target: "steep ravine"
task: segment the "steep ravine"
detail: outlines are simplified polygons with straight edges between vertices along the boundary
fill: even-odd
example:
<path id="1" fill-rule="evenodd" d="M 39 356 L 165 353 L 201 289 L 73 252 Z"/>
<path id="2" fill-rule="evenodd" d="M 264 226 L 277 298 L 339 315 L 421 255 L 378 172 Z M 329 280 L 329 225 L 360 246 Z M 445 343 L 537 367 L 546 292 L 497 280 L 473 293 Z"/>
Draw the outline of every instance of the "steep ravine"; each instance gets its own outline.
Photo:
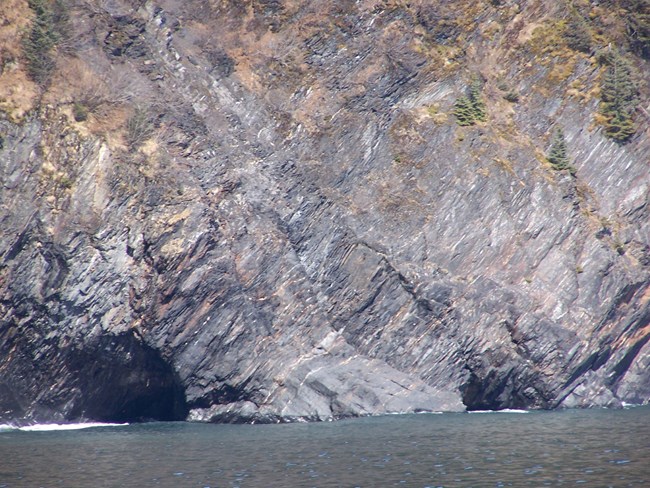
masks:
<path id="1" fill-rule="evenodd" d="M 518 2 L 268 1 L 245 2 L 68 0 L 70 36 L 55 50 L 57 64 L 48 83 L 39 87 L 23 76 L 25 62 L 19 56 L 0 76 L 22 80 L 2 106 L 0 168 L 0 422 L 179 419 L 230 422 L 308 420 L 397 412 L 479 409 L 613 406 L 650 401 L 650 147 L 648 122 L 639 110 L 635 136 L 624 145 L 606 138 L 594 117 L 598 110 L 597 87 L 603 71 L 592 54 L 546 49 L 535 30 L 567 15 L 560 3 L 535 0 Z M 452 114 L 454 102 L 477 75 L 484 81 L 487 121 L 460 128 Z M 563 126 L 575 173 L 554 170 L 543 156 L 555 127 Z M 630 54 L 641 77 L 639 107 L 648 106 L 648 61 Z M 518 102 L 505 101 L 501 84 L 518 92 Z M 14 11 L 30 19 L 28 3 L 15 0 Z"/>

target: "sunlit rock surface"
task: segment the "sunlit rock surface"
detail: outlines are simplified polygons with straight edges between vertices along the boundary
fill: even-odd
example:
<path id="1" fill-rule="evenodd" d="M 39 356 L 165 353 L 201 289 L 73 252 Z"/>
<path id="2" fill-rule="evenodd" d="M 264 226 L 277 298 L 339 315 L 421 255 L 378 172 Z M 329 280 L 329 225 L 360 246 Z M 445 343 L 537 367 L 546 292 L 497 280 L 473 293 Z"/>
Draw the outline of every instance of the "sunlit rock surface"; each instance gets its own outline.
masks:
<path id="1" fill-rule="evenodd" d="M 16 105 L 0 121 L 4 142 L 0 156 L 0 421 L 182 419 L 236 422 L 314 420 L 384 413 L 476 409 L 580 407 L 648 402 L 650 395 L 650 234 L 648 121 L 639 114 L 637 134 L 624 146 L 605 139 L 595 122 L 599 68 L 587 54 L 571 53 L 570 61 L 538 51 L 533 30 L 562 14 L 554 2 L 430 2 L 218 2 L 159 0 L 143 2 L 70 0 L 70 48 L 60 50 L 51 84 L 42 92 L 26 83 L 31 107 L 21 116 Z M 455 100 L 477 74 L 483 79 L 488 121 L 460 128 L 451 114 Z M 554 171 L 543 157 L 554 127 L 563 126 L 576 174 Z M 98 102 L 86 121 L 74 121 L 73 105 L 89 98 L 88 86 L 96 87 Z M 505 101 L 499 83 L 518 91 L 519 103 Z M 129 125 L 137 111 L 146 114 L 146 131 Z M 647 81 L 648 62 L 633 58 Z M 555 72 L 571 62 L 562 78 Z"/>

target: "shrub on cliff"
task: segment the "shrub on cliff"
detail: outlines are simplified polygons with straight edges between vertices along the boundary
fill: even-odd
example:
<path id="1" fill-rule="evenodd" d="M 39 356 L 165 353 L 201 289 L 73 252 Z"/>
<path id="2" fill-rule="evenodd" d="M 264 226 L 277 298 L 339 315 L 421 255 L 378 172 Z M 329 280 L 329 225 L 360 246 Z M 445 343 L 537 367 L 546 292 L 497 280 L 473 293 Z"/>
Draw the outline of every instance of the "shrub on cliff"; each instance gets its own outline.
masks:
<path id="1" fill-rule="evenodd" d="M 503 98 L 509 102 L 513 103 L 517 103 L 519 102 L 520 96 L 518 92 L 514 90 L 510 90 L 503 95 Z"/>
<path id="2" fill-rule="evenodd" d="M 153 124 L 147 109 L 142 107 L 136 107 L 133 113 L 126 123 L 126 142 L 131 149 L 136 149 L 143 144 L 146 140 L 150 138 L 153 133 Z"/>
<path id="3" fill-rule="evenodd" d="M 73 104 L 73 114 L 75 121 L 80 122 L 86 121 L 88 117 L 88 107 L 81 102 L 77 102 Z"/>

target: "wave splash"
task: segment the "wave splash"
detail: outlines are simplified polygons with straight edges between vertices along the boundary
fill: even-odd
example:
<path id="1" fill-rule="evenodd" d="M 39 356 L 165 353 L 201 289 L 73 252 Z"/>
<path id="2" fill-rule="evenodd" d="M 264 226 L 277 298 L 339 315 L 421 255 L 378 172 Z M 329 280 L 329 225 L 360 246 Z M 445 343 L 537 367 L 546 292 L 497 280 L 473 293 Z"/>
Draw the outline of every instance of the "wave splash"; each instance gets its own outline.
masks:
<path id="1" fill-rule="evenodd" d="M 5 424 L 4 425 L 0 424 L 0 431 L 10 431 L 17 430 L 29 432 L 65 431 L 66 430 L 78 430 L 90 428 L 105 427 L 109 427 L 126 426 L 130 424 L 126 423 L 106 423 L 91 422 L 87 423 L 54 424 L 37 424 L 22 426 L 16 426 Z"/>
<path id="2" fill-rule="evenodd" d="M 503 409 L 501 410 L 478 410 L 468 411 L 468 413 L 475 414 L 497 413 L 511 413 L 524 414 L 531 413 L 527 410 L 517 409 Z"/>

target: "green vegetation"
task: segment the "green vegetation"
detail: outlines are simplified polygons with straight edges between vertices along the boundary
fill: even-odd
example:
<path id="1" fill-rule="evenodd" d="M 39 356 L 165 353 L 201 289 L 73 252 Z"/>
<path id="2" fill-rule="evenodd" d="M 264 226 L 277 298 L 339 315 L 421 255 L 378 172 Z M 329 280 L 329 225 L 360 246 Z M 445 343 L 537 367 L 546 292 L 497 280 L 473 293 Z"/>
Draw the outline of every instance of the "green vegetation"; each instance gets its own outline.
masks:
<path id="1" fill-rule="evenodd" d="M 512 89 L 505 81 L 500 81 L 497 86 L 498 89 L 503 92 L 503 98 L 511 103 L 515 103 L 519 102 L 520 96 L 516 89 Z"/>
<path id="2" fill-rule="evenodd" d="M 55 65 L 55 61 L 52 53 L 53 49 L 61 37 L 58 27 L 65 17 L 59 10 L 63 10 L 63 6 L 58 2 L 56 2 L 57 14 L 53 14 L 50 3 L 46 0 L 28 0 L 29 6 L 35 14 L 30 29 L 23 38 L 23 53 L 27 62 L 27 70 L 31 79 L 42 86 L 47 85 Z"/>
<path id="3" fill-rule="evenodd" d="M 600 57 L 609 65 L 601 81 L 601 101 L 599 110 L 604 131 L 606 136 L 620 143 L 627 141 L 635 132 L 633 120 L 633 114 L 637 101 L 638 88 L 633 75 L 632 66 L 618 53 L 613 52 L 606 56 Z"/>
<path id="4" fill-rule="evenodd" d="M 564 32 L 564 37 L 568 47 L 576 51 L 587 53 L 591 52 L 592 42 L 592 37 L 586 21 L 582 17 L 577 14 L 574 14 L 567 23 Z"/>
<path id="5" fill-rule="evenodd" d="M 4 144 L 5 140 L 3 135 L 1 133 L 0 136 L 0 150 L 4 149 Z"/>
<path id="6" fill-rule="evenodd" d="M 62 176 L 61 178 L 60 176 L 59 182 L 62 188 L 64 189 L 68 189 L 72 188 L 73 184 L 73 182 L 70 178 L 66 176 Z"/>
<path id="7" fill-rule="evenodd" d="M 483 88 L 483 83 L 479 76 L 475 76 L 472 81 L 469 88 L 469 99 L 472 105 L 473 110 L 475 118 L 480 121 L 485 121 L 487 116 L 485 104 L 481 96 L 482 86 Z"/>
<path id="8" fill-rule="evenodd" d="M 487 116 L 486 107 L 481 95 L 482 87 L 482 80 L 477 76 L 473 78 L 471 83 L 467 90 L 468 94 L 460 97 L 456 101 L 454 105 L 453 114 L 456 118 L 458 125 L 463 126 L 473 125 L 478 121 L 485 121 Z"/>
<path id="9" fill-rule="evenodd" d="M 80 122 L 87 120 L 88 116 L 88 109 L 83 103 L 77 102 L 73 104 L 73 114 L 75 121 Z"/>
<path id="10" fill-rule="evenodd" d="M 146 140 L 150 138 L 153 133 L 153 125 L 148 110 L 142 107 L 137 107 L 126 123 L 126 142 L 131 149 L 139 148 Z"/>
<path id="11" fill-rule="evenodd" d="M 617 240 L 614 243 L 614 248 L 619 255 L 624 255 L 625 253 L 625 247 L 623 243 L 621 241 Z"/>
<path id="12" fill-rule="evenodd" d="M 631 48 L 638 54 L 650 60 L 650 0 L 622 0 L 622 6 L 627 11 L 626 20 L 626 25 L 627 35 Z"/>
<path id="13" fill-rule="evenodd" d="M 456 118 L 458 125 L 463 126 L 467 126 L 475 124 L 475 118 L 473 114 L 473 110 L 471 102 L 467 96 L 460 96 L 456 101 L 454 105 L 453 114 Z"/>
<path id="14" fill-rule="evenodd" d="M 555 170 L 569 170 L 573 175 L 574 170 L 570 162 L 565 138 L 562 129 L 558 127 L 555 131 L 551 142 L 551 146 L 547 154 L 546 158 L 552 165 Z"/>
<path id="15" fill-rule="evenodd" d="M 517 103 L 519 100 L 519 94 L 515 90 L 511 90 L 509 91 L 503 95 L 503 98 L 509 102 L 513 103 Z"/>

